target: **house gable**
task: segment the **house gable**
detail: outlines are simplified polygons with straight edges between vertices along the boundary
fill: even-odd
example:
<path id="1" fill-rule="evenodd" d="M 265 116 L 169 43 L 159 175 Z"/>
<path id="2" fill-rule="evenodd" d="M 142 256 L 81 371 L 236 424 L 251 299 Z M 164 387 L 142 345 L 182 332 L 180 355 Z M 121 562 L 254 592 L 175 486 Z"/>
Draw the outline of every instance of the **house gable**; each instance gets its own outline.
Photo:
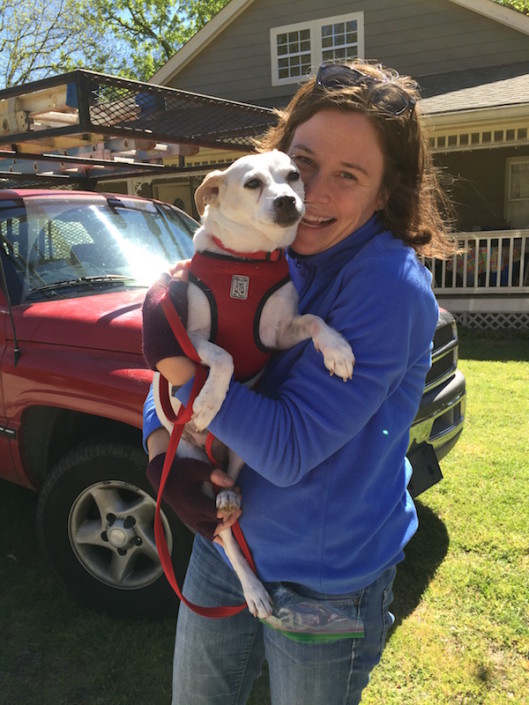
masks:
<path id="1" fill-rule="evenodd" d="M 163 67 L 152 77 L 151 82 L 239 100 L 273 105 L 292 94 L 296 85 L 274 86 L 270 39 L 273 28 L 313 22 L 328 17 L 360 13 L 365 37 L 363 56 L 396 68 L 402 73 L 419 76 L 525 60 L 527 55 L 529 28 L 529 18 L 489 0 L 364 0 L 333 2 L 322 8 L 321 0 L 292 0 L 288 3 L 278 0 L 232 0 Z"/>
<path id="2" fill-rule="evenodd" d="M 529 17 L 525 16 L 489 0 L 449 0 L 454 3 L 475 12 L 523 33 L 529 34 Z"/>

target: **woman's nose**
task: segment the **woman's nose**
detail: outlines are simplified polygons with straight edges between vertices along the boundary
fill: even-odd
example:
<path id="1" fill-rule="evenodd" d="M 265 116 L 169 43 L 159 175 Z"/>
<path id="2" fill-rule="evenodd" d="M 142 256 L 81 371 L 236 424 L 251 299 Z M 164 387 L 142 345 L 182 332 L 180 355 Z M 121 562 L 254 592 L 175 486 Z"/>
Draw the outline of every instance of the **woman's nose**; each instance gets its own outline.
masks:
<path id="1" fill-rule="evenodd" d="M 328 189 L 326 181 L 321 172 L 314 171 L 309 175 L 304 178 L 305 198 L 306 203 L 320 202 L 328 199 Z"/>

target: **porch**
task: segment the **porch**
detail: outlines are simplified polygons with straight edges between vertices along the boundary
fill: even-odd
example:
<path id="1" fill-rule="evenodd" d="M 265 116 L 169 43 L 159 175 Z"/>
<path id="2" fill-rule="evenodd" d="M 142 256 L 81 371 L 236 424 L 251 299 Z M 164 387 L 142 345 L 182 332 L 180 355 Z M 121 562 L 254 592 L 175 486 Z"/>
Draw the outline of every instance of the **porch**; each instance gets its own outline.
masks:
<path id="1" fill-rule="evenodd" d="M 488 329 L 529 329 L 529 229 L 470 232 L 462 232 L 457 235 L 464 252 L 447 261 L 425 259 L 424 263 L 432 271 L 434 291 L 440 304 L 455 316 L 459 324 L 464 327 Z"/>

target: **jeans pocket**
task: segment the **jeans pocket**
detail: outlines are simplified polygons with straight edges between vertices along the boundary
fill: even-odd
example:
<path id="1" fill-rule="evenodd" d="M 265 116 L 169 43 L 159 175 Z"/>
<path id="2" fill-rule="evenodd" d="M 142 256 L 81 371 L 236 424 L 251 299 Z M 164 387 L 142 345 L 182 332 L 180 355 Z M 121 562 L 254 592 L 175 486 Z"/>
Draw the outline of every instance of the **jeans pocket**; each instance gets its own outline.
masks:
<path id="1" fill-rule="evenodd" d="M 298 641 L 330 641 L 347 638 L 364 638 L 364 626 L 360 615 L 361 593 L 355 595 L 335 597 L 331 596 L 316 596 L 302 592 L 293 586 L 288 584 L 279 583 L 266 586 L 273 600 L 273 614 L 264 620 L 264 624 L 282 632 L 285 636 Z"/>

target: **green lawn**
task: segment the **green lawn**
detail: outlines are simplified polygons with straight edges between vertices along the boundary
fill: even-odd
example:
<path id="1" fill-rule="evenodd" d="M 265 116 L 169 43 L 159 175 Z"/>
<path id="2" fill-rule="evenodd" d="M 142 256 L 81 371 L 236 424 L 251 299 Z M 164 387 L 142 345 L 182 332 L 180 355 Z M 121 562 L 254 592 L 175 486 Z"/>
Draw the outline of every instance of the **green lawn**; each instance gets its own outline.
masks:
<path id="1" fill-rule="evenodd" d="M 382 661 L 365 696 L 364 705 L 525 705 L 529 698 L 529 337 L 519 334 L 505 340 L 499 335 L 464 337 L 461 348 L 461 367 L 467 377 L 468 399 L 466 429 L 455 451 L 442 463 L 445 481 L 420 497 L 419 510 L 422 527 L 408 548 L 406 562 L 401 566 L 397 580 L 394 609 L 397 619 Z M 169 705 L 174 621 L 150 622 L 113 619 L 87 611 L 68 599 L 37 548 L 34 530 L 35 497 L 31 492 L 0 482 L 0 705 Z M 250 705 L 270 705 L 264 678 L 255 688 Z"/>
<path id="2" fill-rule="evenodd" d="M 466 376 L 468 397 L 466 428 L 457 448 L 443 463 L 444 481 L 421 497 L 422 528 L 409 547 L 407 562 L 401 569 L 396 611 L 413 596 L 389 642 L 381 665 L 374 674 L 369 692 L 364 698 L 366 705 L 466 704 L 477 705 L 529 704 L 529 338 L 505 341 L 498 337 L 483 339 L 473 337 L 463 341 L 460 365 Z M 428 567 L 430 578 L 421 595 L 414 591 L 415 579 L 420 576 L 423 563 Z"/>

